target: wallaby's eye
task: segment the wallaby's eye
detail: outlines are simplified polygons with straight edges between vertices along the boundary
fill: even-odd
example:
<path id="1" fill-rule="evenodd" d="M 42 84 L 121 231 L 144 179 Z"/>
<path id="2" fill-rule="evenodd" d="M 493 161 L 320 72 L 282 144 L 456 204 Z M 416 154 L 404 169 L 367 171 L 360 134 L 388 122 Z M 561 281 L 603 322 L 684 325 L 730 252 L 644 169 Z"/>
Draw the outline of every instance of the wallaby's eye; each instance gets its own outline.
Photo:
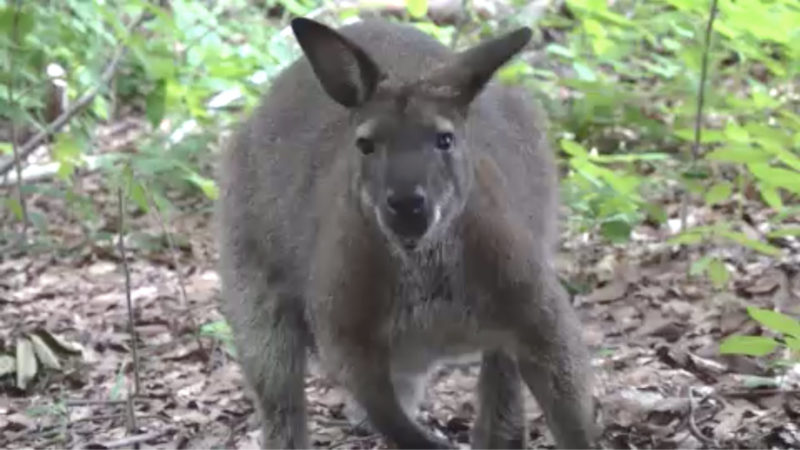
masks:
<path id="1" fill-rule="evenodd" d="M 374 152 L 374 144 L 372 140 L 363 137 L 359 137 L 356 141 L 356 145 L 363 155 L 368 155 Z"/>
<path id="2" fill-rule="evenodd" d="M 454 138 L 453 134 L 449 132 L 441 132 L 437 133 L 436 140 L 436 145 L 437 149 L 444 151 L 449 150 L 453 144 Z"/>

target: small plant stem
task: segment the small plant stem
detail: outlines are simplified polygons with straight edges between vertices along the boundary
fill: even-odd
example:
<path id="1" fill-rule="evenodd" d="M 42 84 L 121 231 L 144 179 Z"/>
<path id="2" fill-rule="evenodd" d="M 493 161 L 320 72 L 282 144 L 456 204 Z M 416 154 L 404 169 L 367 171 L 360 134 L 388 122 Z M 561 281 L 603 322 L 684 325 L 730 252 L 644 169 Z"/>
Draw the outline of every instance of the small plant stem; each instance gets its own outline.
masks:
<path id="1" fill-rule="evenodd" d="M 703 110 L 705 98 L 705 90 L 708 68 L 708 64 L 711 36 L 714 21 L 716 17 L 717 9 L 717 0 L 711 0 L 709 17 L 706 29 L 704 47 L 702 58 L 700 80 L 696 109 L 694 128 L 694 139 L 691 154 L 690 172 L 693 172 L 696 167 L 699 156 L 701 139 Z M 690 194 L 687 190 L 682 197 L 681 208 L 681 232 L 685 231 L 687 225 L 688 207 Z"/>
<path id="2" fill-rule="evenodd" d="M 27 241 L 27 235 L 29 224 L 29 220 L 25 195 L 23 191 L 22 168 L 22 156 L 17 141 L 17 107 L 15 95 L 15 81 L 16 77 L 15 64 L 15 56 L 18 52 L 20 46 L 18 25 L 21 12 L 20 0 L 14 1 L 14 11 L 11 30 L 12 50 L 9 56 L 9 80 L 7 86 L 7 95 L 10 108 L 10 123 L 11 143 L 14 159 L 13 163 L 16 175 L 16 184 L 18 196 L 18 200 L 21 213 L 22 229 L 19 238 L 14 246 L 20 243 L 24 245 Z"/>

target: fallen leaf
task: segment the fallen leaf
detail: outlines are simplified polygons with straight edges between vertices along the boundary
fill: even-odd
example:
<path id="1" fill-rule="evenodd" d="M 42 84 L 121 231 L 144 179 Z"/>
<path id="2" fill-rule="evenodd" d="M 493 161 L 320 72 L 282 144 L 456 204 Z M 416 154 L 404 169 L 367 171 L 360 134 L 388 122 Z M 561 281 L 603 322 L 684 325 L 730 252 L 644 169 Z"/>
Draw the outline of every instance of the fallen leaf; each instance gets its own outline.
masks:
<path id="1" fill-rule="evenodd" d="M 21 389 L 25 389 L 29 381 L 34 378 L 37 372 L 37 363 L 32 342 L 26 338 L 18 338 L 16 346 L 16 360 L 17 364 L 16 368 L 17 374 L 17 386 Z"/>
<path id="2" fill-rule="evenodd" d="M 585 302 L 590 303 L 604 303 L 614 301 L 623 298 L 627 291 L 629 283 L 626 281 L 621 279 L 617 279 L 599 288 L 594 290 L 585 298 Z"/>
<path id="3" fill-rule="evenodd" d="M 15 371 L 16 361 L 13 356 L 2 354 L 4 355 L 0 355 L 0 377 L 1 377 L 14 372 Z"/>
<path id="4" fill-rule="evenodd" d="M 41 363 L 47 368 L 55 370 L 60 370 L 61 366 L 56 355 L 50 347 L 38 336 L 32 333 L 29 337 L 30 337 L 36 355 Z"/>

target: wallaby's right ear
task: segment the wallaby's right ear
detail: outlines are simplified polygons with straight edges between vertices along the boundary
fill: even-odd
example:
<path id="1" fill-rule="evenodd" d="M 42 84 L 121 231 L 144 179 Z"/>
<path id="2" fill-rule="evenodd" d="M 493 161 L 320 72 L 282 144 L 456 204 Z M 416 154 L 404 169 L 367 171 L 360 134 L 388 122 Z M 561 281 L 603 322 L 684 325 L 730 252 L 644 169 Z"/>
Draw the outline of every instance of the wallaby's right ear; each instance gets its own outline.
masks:
<path id="1" fill-rule="evenodd" d="M 325 91 L 333 100 L 346 107 L 356 107 L 369 100 L 382 76 L 379 67 L 365 51 L 338 32 L 318 22 L 304 18 L 296 18 L 291 21 L 292 29 L 317 78 Z"/>

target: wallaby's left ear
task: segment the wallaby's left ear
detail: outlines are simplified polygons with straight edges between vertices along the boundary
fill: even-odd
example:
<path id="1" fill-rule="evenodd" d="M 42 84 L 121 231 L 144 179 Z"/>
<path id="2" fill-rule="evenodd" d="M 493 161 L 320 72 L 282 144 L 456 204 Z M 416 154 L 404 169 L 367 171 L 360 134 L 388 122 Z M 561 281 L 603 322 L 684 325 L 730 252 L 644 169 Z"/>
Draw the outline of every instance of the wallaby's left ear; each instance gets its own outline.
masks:
<path id="1" fill-rule="evenodd" d="M 293 32 L 323 89 L 333 100 L 348 108 L 358 106 L 369 100 L 382 76 L 379 68 L 370 56 L 360 47 L 336 31 L 318 22 L 304 18 L 295 18 L 290 22 Z"/>
<path id="2" fill-rule="evenodd" d="M 523 27 L 516 30 L 478 44 L 456 55 L 454 61 L 439 69 L 425 78 L 424 83 L 439 92 L 446 96 L 454 98 L 459 105 L 466 106 L 477 96 L 489 81 L 497 70 L 519 52 L 528 42 L 533 34 L 529 27 Z"/>

